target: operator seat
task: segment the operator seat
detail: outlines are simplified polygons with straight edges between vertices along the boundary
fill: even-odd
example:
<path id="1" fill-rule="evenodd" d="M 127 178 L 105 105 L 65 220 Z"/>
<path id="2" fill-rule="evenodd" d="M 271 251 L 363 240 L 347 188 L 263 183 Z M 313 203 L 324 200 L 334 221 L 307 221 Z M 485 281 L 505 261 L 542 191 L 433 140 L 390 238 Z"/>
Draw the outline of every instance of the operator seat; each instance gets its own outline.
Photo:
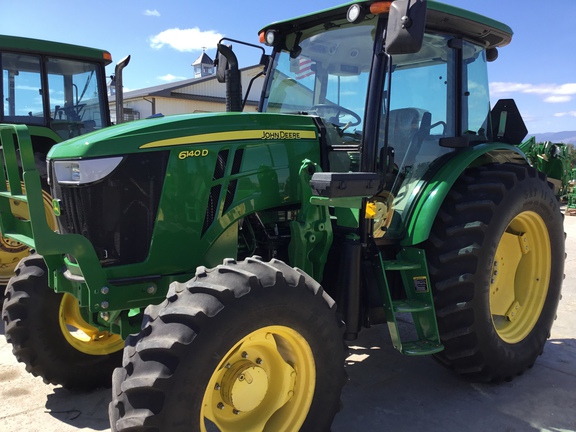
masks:
<path id="1" fill-rule="evenodd" d="M 427 111 L 415 108 L 402 108 L 389 111 L 388 145 L 394 148 L 395 152 L 395 159 L 397 164 L 411 166 L 423 140 L 422 132 L 428 133 L 428 130 L 421 131 L 423 123 L 427 123 L 428 129 L 431 116 Z M 406 157 L 409 153 L 410 157 Z"/>
<path id="2" fill-rule="evenodd" d="M 389 111 L 389 145 L 393 146 L 396 149 L 403 146 L 407 146 L 418 131 L 421 115 L 420 109 L 412 108 L 403 108 Z"/>

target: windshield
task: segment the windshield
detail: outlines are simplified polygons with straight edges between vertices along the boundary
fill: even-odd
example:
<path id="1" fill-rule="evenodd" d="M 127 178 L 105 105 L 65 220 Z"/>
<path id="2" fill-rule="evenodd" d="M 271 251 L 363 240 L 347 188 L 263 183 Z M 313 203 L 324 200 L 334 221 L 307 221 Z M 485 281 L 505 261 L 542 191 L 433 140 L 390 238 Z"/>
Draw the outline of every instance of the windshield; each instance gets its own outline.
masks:
<path id="1" fill-rule="evenodd" d="M 364 122 L 366 96 L 372 59 L 376 19 L 370 19 L 359 25 L 342 27 L 336 26 L 329 30 L 321 25 L 316 31 L 310 31 L 298 42 L 299 47 L 289 52 L 284 50 L 275 56 L 273 78 L 270 82 L 265 98 L 264 110 L 268 112 L 283 113 L 300 113 L 318 115 L 337 128 L 341 132 L 345 131 L 351 136 L 357 135 L 359 139 Z"/>
<path id="2" fill-rule="evenodd" d="M 101 90 L 104 86 L 98 85 L 103 78 L 98 64 L 75 60 L 52 58 L 14 53 L 1 53 L 0 61 L 2 69 L 2 98 L 3 102 L 0 120 L 4 122 L 34 125 L 49 125 L 64 140 L 106 126 L 105 97 Z M 43 79 L 43 74 L 47 74 L 47 81 Z M 43 88 L 46 81 L 49 89 Z"/>
<path id="3" fill-rule="evenodd" d="M 54 58 L 49 58 L 46 64 L 49 87 L 49 100 L 51 127 L 65 139 L 101 128 L 105 117 L 101 101 L 100 88 L 98 84 L 98 76 L 97 65 L 78 61 Z"/>

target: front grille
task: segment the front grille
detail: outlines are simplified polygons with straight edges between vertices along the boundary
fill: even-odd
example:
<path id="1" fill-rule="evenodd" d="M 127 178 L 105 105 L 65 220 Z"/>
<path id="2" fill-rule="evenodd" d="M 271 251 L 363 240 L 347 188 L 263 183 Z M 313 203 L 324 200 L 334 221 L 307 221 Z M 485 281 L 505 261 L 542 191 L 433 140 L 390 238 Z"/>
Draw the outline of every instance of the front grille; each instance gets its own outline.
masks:
<path id="1" fill-rule="evenodd" d="M 51 166 L 52 188 L 52 196 L 60 201 L 61 214 L 58 219 L 60 232 L 81 234 L 91 242 L 95 249 L 101 262 L 104 266 L 131 264 L 144 261 L 148 256 L 168 160 L 169 152 L 148 152 L 128 155 L 112 173 L 105 178 L 96 182 L 84 185 L 59 185 Z"/>

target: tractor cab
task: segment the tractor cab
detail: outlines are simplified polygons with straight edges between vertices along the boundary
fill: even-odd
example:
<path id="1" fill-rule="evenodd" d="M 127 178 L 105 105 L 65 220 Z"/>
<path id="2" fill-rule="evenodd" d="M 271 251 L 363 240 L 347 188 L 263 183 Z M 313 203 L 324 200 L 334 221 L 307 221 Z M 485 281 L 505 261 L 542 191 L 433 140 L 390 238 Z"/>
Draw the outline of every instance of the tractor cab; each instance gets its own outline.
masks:
<path id="1" fill-rule="evenodd" d="M 499 140 L 493 134 L 488 85 L 487 62 L 497 56 L 496 48 L 510 42 L 512 32 L 506 25 L 494 22 L 490 33 L 485 33 L 479 25 L 470 25 L 473 14 L 464 17 L 459 9 L 434 2 L 427 9 L 419 2 L 397 1 L 366 4 L 354 1 L 345 17 L 328 11 L 287 23 L 275 23 L 261 30 L 261 40 L 275 49 L 261 104 L 261 111 L 315 116 L 322 136 L 322 170 L 330 172 L 378 172 L 381 178 L 380 193 L 375 197 L 376 207 L 374 238 L 399 238 L 405 235 L 415 198 L 429 178 L 443 166 L 446 159 L 463 148 Z M 404 20 L 412 22 L 408 31 L 395 24 Z M 436 31 L 440 24 L 449 26 L 453 31 Z M 410 34 L 402 40 L 402 30 Z"/>
<path id="2" fill-rule="evenodd" d="M 104 51 L 58 43 L 6 36 L 0 36 L 0 64 L 2 69 L 1 86 L 3 104 L 0 111 L 0 123 L 23 124 L 48 128 L 56 134 L 45 132 L 53 141 L 57 142 L 103 128 L 110 125 L 104 67 L 111 62 L 110 54 Z"/>

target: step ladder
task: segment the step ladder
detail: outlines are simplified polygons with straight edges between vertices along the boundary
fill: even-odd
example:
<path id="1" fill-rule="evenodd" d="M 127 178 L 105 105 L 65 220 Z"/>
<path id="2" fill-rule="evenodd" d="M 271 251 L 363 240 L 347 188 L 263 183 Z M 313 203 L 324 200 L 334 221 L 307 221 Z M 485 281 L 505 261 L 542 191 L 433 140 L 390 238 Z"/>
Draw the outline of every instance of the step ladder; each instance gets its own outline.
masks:
<path id="1" fill-rule="evenodd" d="M 379 254 L 381 274 L 382 278 L 380 283 L 388 327 L 394 347 L 405 355 L 429 355 L 437 353 L 443 350 L 439 335 L 429 277 L 427 269 L 425 253 L 422 249 L 412 248 L 403 248 L 394 260 L 383 260 Z M 416 331 L 417 339 L 404 341 L 401 336 L 398 324 L 398 315 L 410 313 Z M 405 299 L 393 301 L 390 293 L 389 278 L 390 272 L 400 272 L 402 281 L 406 295 Z"/>

